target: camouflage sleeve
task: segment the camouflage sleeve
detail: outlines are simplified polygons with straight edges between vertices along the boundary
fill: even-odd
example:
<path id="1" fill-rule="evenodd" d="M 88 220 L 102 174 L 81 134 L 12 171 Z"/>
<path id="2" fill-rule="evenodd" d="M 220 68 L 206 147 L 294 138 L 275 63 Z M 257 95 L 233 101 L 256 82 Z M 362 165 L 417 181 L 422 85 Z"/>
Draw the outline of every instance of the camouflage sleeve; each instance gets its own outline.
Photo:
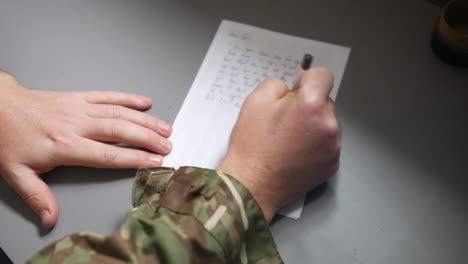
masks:
<path id="1" fill-rule="evenodd" d="M 124 223 L 118 230 L 108 237 L 89 232 L 75 233 L 49 245 L 30 259 L 27 263 L 184 263 L 283 263 L 272 237 L 267 223 L 260 208 L 246 188 L 233 178 L 219 171 L 190 167 L 183 167 L 176 171 L 170 168 L 139 168 L 133 187 L 132 194 L 134 209 L 127 213 Z"/>

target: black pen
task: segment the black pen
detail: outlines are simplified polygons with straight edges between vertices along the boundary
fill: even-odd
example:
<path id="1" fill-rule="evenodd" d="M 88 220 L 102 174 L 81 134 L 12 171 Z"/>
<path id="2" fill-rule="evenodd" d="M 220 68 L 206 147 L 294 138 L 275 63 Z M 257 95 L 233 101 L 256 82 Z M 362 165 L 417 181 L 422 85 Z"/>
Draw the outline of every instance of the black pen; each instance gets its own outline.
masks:
<path id="1" fill-rule="evenodd" d="M 307 54 L 304 55 L 301 65 L 302 70 L 308 70 L 312 64 L 313 60 L 313 56 L 307 53 Z"/>
<path id="2" fill-rule="evenodd" d="M 301 67 L 303 71 L 304 71 L 308 70 L 311 66 L 313 61 L 313 56 L 307 53 L 306 53 L 303 58 L 302 62 L 301 63 Z M 296 81 L 298 80 L 296 80 L 293 86 L 292 90 L 295 90 L 297 86 Z"/>

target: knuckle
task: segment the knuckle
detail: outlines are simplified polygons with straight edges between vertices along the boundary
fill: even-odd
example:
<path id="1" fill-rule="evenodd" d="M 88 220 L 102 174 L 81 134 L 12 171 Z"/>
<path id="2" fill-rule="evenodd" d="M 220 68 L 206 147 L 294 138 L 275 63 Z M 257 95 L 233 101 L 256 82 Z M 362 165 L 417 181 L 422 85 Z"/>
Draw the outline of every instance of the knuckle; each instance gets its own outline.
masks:
<path id="1" fill-rule="evenodd" d="M 334 152 L 338 155 L 340 154 L 342 146 L 342 143 L 340 139 L 339 139 L 336 144 L 335 147 Z"/>
<path id="2" fill-rule="evenodd" d="M 244 104 L 256 104 L 257 100 L 258 102 L 259 96 L 257 96 L 257 93 L 253 92 L 249 94 L 246 98 L 244 102 Z"/>
<path id="3" fill-rule="evenodd" d="M 274 77 L 268 77 L 258 85 L 256 89 L 251 93 L 248 95 L 245 101 L 246 103 L 253 104 L 261 103 L 264 99 L 265 97 L 265 93 L 269 90 L 284 90 L 289 89 L 286 83 L 284 83 L 281 79 Z"/>
<path id="4" fill-rule="evenodd" d="M 72 116 L 68 115 L 63 115 L 65 116 L 60 117 L 59 121 L 65 125 L 71 125 L 76 123 L 74 118 Z"/>
<path id="5" fill-rule="evenodd" d="M 322 112 L 325 106 L 325 101 L 320 98 L 316 96 L 312 96 L 314 97 L 308 97 L 303 99 L 302 106 L 302 111 L 306 114 L 310 114 L 314 115 L 318 114 Z"/>
<path id="6" fill-rule="evenodd" d="M 123 117 L 123 107 L 121 106 L 114 105 L 116 106 L 112 106 L 111 114 L 113 118 L 120 119 Z"/>
<path id="7" fill-rule="evenodd" d="M 268 78 L 264 80 L 264 84 L 270 86 L 285 86 L 286 84 L 280 79 L 276 77 L 268 77 Z"/>
<path id="8" fill-rule="evenodd" d="M 261 85 L 263 86 L 270 87 L 270 88 L 273 87 L 283 89 L 289 89 L 286 83 L 282 80 L 276 77 L 269 77 L 263 81 Z"/>
<path id="9" fill-rule="evenodd" d="M 157 142 L 156 134 L 152 131 L 148 129 L 145 129 L 144 131 L 142 140 L 145 142 Z"/>
<path id="10" fill-rule="evenodd" d="M 78 96 L 84 100 L 85 102 L 89 102 L 90 99 L 96 97 L 96 91 L 83 91 L 81 92 L 76 92 Z"/>
<path id="11" fill-rule="evenodd" d="M 145 127 L 154 127 L 154 125 L 156 122 L 155 118 L 152 117 L 148 115 L 142 114 L 141 119 L 141 124 Z"/>
<path id="12" fill-rule="evenodd" d="M 264 100 L 264 98 L 260 95 L 256 93 L 251 93 L 251 94 L 247 96 L 242 105 L 241 110 L 242 113 L 249 113 L 249 114 L 255 111 L 265 105 Z"/>
<path id="13" fill-rule="evenodd" d="M 330 150 L 331 152 L 330 154 L 333 158 L 334 156 L 336 160 L 340 160 L 339 159 L 341 151 L 341 143 L 339 142 L 337 142 L 333 145 L 332 146 Z"/>
<path id="14" fill-rule="evenodd" d="M 323 133 L 325 137 L 332 139 L 337 139 L 337 137 L 339 134 L 340 128 L 337 119 L 333 118 L 329 118 L 323 125 Z"/>
<path id="15" fill-rule="evenodd" d="M 114 149 L 109 146 L 108 146 L 104 148 L 103 153 L 103 161 L 111 167 L 116 167 L 116 161 L 118 156 L 118 152 Z"/>
<path id="16" fill-rule="evenodd" d="M 72 146 L 73 145 L 73 141 L 70 136 L 66 135 L 62 133 L 51 133 L 53 134 L 49 134 L 49 138 L 53 143 L 56 146 L 60 148 L 67 148 Z"/>
<path id="17" fill-rule="evenodd" d="M 120 122 L 115 121 L 111 121 L 110 130 L 110 137 L 113 139 L 119 138 L 121 133 L 122 129 L 119 123 Z"/>
<path id="18" fill-rule="evenodd" d="M 32 208 L 33 207 L 39 206 L 39 205 L 41 202 L 41 197 L 39 193 L 33 192 L 34 193 L 29 193 L 24 195 L 24 199 L 28 205 L 29 204 Z"/>

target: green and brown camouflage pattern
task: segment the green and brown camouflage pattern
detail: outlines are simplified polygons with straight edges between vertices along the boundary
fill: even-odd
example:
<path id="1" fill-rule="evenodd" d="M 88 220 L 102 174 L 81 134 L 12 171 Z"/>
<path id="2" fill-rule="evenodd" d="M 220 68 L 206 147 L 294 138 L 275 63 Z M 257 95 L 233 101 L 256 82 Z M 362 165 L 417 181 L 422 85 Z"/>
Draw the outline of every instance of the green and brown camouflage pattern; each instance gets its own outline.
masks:
<path id="1" fill-rule="evenodd" d="M 70 235 L 49 245 L 40 251 L 27 262 L 32 264 L 47 263 L 197 263 L 283 263 L 261 210 L 246 188 L 233 178 L 219 171 L 190 167 L 182 167 L 176 171 L 171 168 L 157 167 L 139 168 L 132 190 L 132 201 L 135 208 L 127 213 L 125 220 L 121 227 L 111 235 L 106 237 L 99 234 L 84 232 Z"/>

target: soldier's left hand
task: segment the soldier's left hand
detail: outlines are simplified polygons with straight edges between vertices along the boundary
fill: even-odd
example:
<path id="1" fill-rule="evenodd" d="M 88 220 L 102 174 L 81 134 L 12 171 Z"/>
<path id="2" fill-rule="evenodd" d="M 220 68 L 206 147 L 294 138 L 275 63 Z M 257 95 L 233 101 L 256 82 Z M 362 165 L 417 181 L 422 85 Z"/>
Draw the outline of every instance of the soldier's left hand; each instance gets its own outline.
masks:
<path id="1" fill-rule="evenodd" d="M 134 168 L 148 166 L 159 166 L 162 162 L 162 156 L 171 150 L 171 143 L 167 138 L 173 130 L 169 124 L 137 110 L 144 110 L 152 105 L 151 99 L 143 96 L 114 92 L 61 92 L 34 90 L 25 88 L 10 75 L 0 71 L 0 172 L 6 180 L 41 218 L 44 226 L 51 227 L 56 223 L 59 212 L 58 203 L 48 186 L 39 178 L 40 174 L 62 165 L 73 165 L 106 168 Z M 125 143 L 145 148 L 150 151 L 130 149 L 108 144 L 105 142 Z"/>

